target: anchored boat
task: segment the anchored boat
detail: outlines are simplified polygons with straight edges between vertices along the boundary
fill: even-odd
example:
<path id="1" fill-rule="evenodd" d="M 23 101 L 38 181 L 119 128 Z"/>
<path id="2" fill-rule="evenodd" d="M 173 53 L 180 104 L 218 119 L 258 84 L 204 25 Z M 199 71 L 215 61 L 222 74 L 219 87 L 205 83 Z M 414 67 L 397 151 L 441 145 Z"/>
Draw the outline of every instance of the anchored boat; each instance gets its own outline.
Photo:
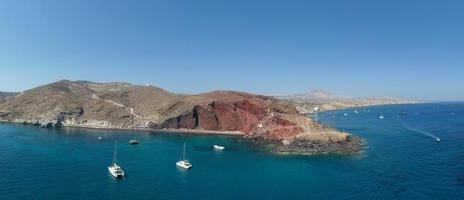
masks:
<path id="1" fill-rule="evenodd" d="M 220 145 L 215 145 L 213 146 L 214 150 L 216 150 L 221 151 L 225 149 L 225 147 Z"/>
<path id="2" fill-rule="evenodd" d="M 183 150 L 182 159 L 180 161 L 176 162 L 176 166 L 183 169 L 188 169 L 192 168 L 192 164 L 185 158 L 185 141 L 184 143 Z"/>
<path id="3" fill-rule="evenodd" d="M 108 170 L 113 177 L 118 178 L 123 178 L 125 174 L 125 173 L 121 167 L 117 164 L 116 159 L 116 154 L 117 142 L 115 139 L 115 146 L 113 156 L 113 161 L 112 165 L 108 166 Z"/>

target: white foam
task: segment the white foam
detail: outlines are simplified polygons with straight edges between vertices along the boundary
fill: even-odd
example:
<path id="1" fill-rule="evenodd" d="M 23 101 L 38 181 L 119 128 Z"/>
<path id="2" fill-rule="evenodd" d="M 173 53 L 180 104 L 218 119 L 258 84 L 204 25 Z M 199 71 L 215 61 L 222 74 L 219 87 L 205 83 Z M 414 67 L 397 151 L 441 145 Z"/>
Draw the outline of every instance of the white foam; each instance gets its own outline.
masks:
<path id="1" fill-rule="evenodd" d="M 406 129 L 414 132 L 419 133 L 423 135 L 431 137 L 437 140 L 439 140 L 439 137 L 436 136 L 429 132 L 422 130 L 411 127 L 403 123 L 402 124 Z"/>

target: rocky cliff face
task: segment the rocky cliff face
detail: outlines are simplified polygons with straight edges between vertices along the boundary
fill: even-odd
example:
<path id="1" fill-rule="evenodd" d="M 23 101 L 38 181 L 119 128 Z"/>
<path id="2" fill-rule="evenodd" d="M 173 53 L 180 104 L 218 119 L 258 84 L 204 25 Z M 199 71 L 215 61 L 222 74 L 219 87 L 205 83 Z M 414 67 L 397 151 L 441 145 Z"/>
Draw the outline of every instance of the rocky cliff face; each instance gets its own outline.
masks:
<path id="1" fill-rule="evenodd" d="M 293 136 L 303 131 L 297 124 L 288 120 L 288 116 L 297 115 L 297 110 L 292 106 L 268 97 L 255 96 L 247 94 L 234 92 L 215 92 L 202 95 L 207 97 L 192 106 L 190 110 L 181 115 L 168 119 L 153 128 L 172 128 L 201 129 L 219 131 L 239 131 L 245 133 L 248 137 L 270 139 L 280 140 L 288 136 Z"/>
<path id="2" fill-rule="evenodd" d="M 324 126 L 300 114 L 293 104 L 270 97 L 230 91 L 218 91 L 196 95 L 177 95 L 152 86 L 139 86 L 126 83 L 96 83 L 84 81 L 70 81 L 64 80 L 58 82 L 38 87 L 4 99 L 0 106 L 0 120 L 39 125 L 48 127 L 55 126 L 87 127 L 98 128 L 140 128 L 164 130 L 174 129 L 224 132 L 229 131 L 240 132 L 247 138 L 275 141 L 283 145 L 280 151 L 292 153 L 299 152 L 351 152 L 356 151 L 360 141 L 355 139 L 348 134 Z"/>

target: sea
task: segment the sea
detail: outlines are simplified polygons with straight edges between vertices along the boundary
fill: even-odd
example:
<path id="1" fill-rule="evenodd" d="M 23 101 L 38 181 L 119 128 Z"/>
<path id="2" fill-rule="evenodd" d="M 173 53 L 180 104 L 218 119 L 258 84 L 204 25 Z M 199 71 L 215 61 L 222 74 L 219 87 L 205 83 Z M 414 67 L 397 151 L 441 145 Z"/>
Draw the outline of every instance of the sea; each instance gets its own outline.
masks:
<path id="1" fill-rule="evenodd" d="M 358 153 L 346 155 L 323 155 L 301 156 L 277 155 L 262 146 L 237 136 L 154 133 L 139 131 L 119 130 L 96 130 L 72 128 L 46 129 L 10 123 L 0 123 L 0 199 L 207 199 L 404 199 L 464 199 L 464 103 L 431 103 L 424 104 L 375 106 L 324 112 L 312 117 L 330 126 L 363 138 L 362 150 Z M 113 159 L 115 141 L 117 141 L 116 160 L 124 169 L 127 176 L 123 179 L 114 179 L 107 170 Z M 181 158 L 184 142 L 186 146 L 186 158 L 194 165 L 191 170 L 178 169 L 175 163 Z M 226 146 L 224 151 L 213 151 L 214 144 Z M 127 142 L 132 139 L 140 140 L 140 145 L 131 145 Z M 402 108 L 408 115 L 398 115 Z"/>

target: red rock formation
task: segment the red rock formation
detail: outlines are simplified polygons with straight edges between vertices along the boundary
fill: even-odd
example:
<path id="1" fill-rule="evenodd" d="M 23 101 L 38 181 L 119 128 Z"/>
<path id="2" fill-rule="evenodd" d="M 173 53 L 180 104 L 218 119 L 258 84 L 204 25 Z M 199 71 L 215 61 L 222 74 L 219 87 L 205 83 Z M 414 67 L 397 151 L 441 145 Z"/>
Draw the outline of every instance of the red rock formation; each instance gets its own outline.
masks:
<path id="1" fill-rule="evenodd" d="M 218 102 L 213 102 L 206 105 L 201 105 L 195 106 L 191 112 L 177 117 L 166 120 L 166 122 L 161 125 L 161 128 L 186 128 L 190 129 L 199 128 L 207 130 L 224 131 L 240 131 L 246 133 L 252 132 L 256 127 L 256 125 L 260 119 L 264 117 L 264 108 L 261 108 L 248 102 L 238 102 L 234 103 Z M 248 107 L 252 107 L 252 110 L 247 110 Z"/>
<path id="2" fill-rule="evenodd" d="M 299 125 L 286 119 L 287 115 L 297 115 L 297 111 L 292 106 L 281 103 L 277 103 L 272 99 L 250 97 L 244 96 L 248 98 L 241 98 L 230 101 L 225 100 L 219 101 L 214 101 L 208 104 L 198 105 L 194 107 L 192 111 L 177 117 L 172 118 L 165 121 L 160 128 L 174 128 L 201 129 L 215 131 L 239 131 L 245 133 L 248 138 L 258 138 L 276 140 L 280 141 L 286 138 L 293 137 L 303 131 Z"/>

